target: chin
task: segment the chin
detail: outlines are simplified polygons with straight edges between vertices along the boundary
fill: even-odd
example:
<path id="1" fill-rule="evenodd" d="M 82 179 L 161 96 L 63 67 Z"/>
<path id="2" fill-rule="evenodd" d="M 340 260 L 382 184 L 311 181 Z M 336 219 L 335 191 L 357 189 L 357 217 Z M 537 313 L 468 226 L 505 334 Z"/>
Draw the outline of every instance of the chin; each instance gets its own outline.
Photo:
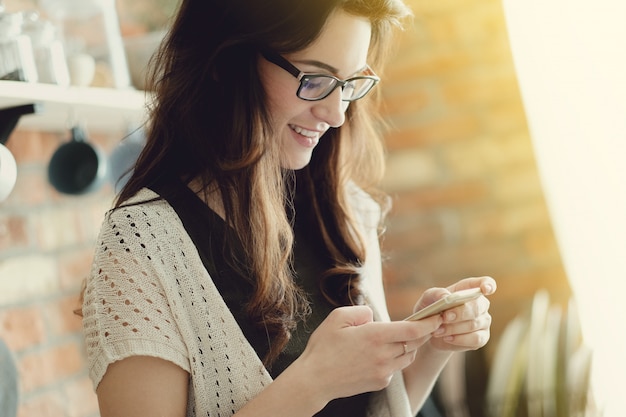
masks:
<path id="1" fill-rule="evenodd" d="M 304 168 L 310 163 L 311 159 L 311 152 L 306 155 L 298 155 L 286 156 L 283 160 L 282 164 L 283 168 L 291 170 L 299 170 Z"/>

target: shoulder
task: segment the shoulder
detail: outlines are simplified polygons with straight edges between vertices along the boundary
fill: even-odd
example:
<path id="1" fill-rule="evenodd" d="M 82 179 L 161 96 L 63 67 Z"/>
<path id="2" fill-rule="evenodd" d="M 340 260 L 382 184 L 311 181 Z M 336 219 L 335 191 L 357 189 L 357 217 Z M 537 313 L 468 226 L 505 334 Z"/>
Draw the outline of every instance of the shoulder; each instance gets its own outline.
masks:
<path id="1" fill-rule="evenodd" d="M 169 203 L 154 192 L 148 189 L 143 189 L 134 196 L 108 212 L 103 222 L 100 230 L 98 246 L 103 253 L 116 252 L 114 253 L 144 254 L 149 258 L 158 254 L 165 255 L 165 252 L 188 246 L 185 229 L 178 215 Z"/>
<path id="2" fill-rule="evenodd" d="M 127 227 L 144 229 L 166 224 L 170 226 L 180 222 L 175 211 L 167 201 L 150 189 L 144 188 L 135 195 L 107 213 L 103 227 L 105 228 L 112 228 Z"/>
<path id="3" fill-rule="evenodd" d="M 381 206 L 373 197 L 354 182 L 349 182 L 346 187 L 346 197 L 352 213 L 358 225 L 367 229 L 378 229 L 381 224 L 383 215 Z"/>

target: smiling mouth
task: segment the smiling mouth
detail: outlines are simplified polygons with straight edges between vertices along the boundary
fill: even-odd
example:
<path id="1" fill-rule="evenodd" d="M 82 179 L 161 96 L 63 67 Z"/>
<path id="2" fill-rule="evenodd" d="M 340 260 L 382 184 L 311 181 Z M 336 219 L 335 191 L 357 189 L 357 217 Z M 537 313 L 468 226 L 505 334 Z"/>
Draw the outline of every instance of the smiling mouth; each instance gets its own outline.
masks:
<path id="1" fill-rule="evenodd" d="M 294 139 L 295 138 L 297 143 L 298 143 L 305 148 L 311 149 L 317 145 L 319 141 L 321 136 L 324 132 L 308 130 L 296 125 L 289 124 L 289 128 L 295 133 Z"/>
<path id="2" fill-rule="evenodd" d="M 305 137 L 313 139 L 313 138 L 317 138 L 320 136 L 320 132 L 316 131 L 311 131 L 298 126 L 293 125 L 289 125 L 290 128 L 297 133 Z"/>

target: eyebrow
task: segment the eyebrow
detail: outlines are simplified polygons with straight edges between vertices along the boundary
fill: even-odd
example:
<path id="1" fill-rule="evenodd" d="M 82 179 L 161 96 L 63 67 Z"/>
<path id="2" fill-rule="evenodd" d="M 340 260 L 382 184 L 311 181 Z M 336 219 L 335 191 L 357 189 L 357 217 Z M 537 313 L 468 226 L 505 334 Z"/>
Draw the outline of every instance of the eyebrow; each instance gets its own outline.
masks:
<path id="1" fill-rule="evenodd" d="M 308 65 L 317 67 L 328 71 L 332 74 L 337 75 L 339 74 L 339 70 L 331 65 L 320 61 L 314 60 L 294 60 L 293 63 Z M 354 72 L 350 77 L 360 73 L 367 69 L 367 63 L 364 67 Z"/>

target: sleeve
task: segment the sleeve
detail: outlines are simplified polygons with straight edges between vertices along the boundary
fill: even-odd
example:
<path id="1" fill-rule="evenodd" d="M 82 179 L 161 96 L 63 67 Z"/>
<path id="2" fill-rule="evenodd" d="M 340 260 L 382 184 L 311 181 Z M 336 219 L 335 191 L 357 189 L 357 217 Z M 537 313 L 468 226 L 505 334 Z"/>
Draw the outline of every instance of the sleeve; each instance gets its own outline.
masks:
<path id="1" fill-rule="evenodd" d="M 385 294 L 382 275 L 382 263 L 379 239 L 379 232 L 381 221 L 381 209 L 378 203 L 372 199 L 370 195 L 352 183 L 348 190 L 348 197 L 355 214 L 357 232 L 364 241 L 366 253 L 366 259 L 361 271 L 362 275 L 362 288 L 368 304 L 376 309 L 378 313 L 378 320 L 387 321 L 391 320 L 387 311 Z"/>
<path id="2" fill-rule="evenodd" d="M 366 245 L 366 260 L 362 270 L 363 282 L 363 291 L 367 302 L 374 312 L 375 321 L 390 321 L 386 303 L 382 274 L 382 265 L 378 232 L 381 219 L 381 210 L 378 204 L 364 191 L 354 185 L 349 194 L 353 206 L 357 212 L 358 226 Z M 398 371 L 394 374 L 388 387 L 372 394 L 367 412 L 368 417 L 412 417 L 409 399 L 407 395 L 402 372 Z"/>
<path id="3" fill-rule="evenodd" d="M 96 248 L 91 273 L 86 284 L 83 305 L 83 329 L 87 353 L 88 368 L 94 387 L 98 386 L 109 364 L 127 357 L 139 355 L 157 357 L 173 362 L 189 372 L 189 364 L 187 350 L 180 332 L 176 325 L 177 318 L 168 299 L 168 289 L 163 285 L 164 259 L 169 251 L 165 245 L 175 245 L 160 236 L 158 227 L 151 226 L 157 219 L 152 220 L 146 210 L 133 206 L 111 212 L 104 221 Z"/>

